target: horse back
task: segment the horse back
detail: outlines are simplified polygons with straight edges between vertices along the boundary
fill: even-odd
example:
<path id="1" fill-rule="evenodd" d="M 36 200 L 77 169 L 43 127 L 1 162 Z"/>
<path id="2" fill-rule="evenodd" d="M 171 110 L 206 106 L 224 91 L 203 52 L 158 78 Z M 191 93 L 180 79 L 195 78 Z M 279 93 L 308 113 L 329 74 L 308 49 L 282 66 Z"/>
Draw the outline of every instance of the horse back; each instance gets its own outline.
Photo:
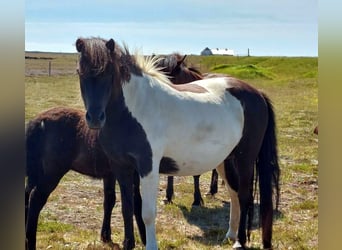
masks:
<path id="1" fill-rule="evenodd" d="M 99 145 L 97 141 L 98 135 L 97 131 L 93 131 L 88 128 L 84 120 L 84 112 L 76 109 L 62 107 L 58 107 L 46 111 L 40 114 L 28 123 L 26 134 L 27 154 L 27 169 L 32 169 L 41 165 L 41 172 L 45 174 L 52 174 L 64 173 L 71 169 L 77 172 L 94 177 L 102 177 L 104 170 L 100 168 L 102 167 L 107 169 L 106 162 L 103 152 L 99 149 Z M 98 170 L 94 167 L 99 165 Z"/>

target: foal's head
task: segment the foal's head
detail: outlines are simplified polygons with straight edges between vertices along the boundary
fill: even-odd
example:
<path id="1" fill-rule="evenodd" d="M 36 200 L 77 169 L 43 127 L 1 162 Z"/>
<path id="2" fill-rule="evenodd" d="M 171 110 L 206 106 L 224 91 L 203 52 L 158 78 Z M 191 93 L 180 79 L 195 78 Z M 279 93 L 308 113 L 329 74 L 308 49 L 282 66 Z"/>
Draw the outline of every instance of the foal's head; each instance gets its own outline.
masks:
<path id="1" fill-rule="evenodd" d="M 163 57 L 158 61 L 158 65 L 162 70 L 164 72 L 169 76 L 171 81 L 175 84 L 182 84 L 202 79 L 202 75 L 199 71 L 194 68 L 190 67 L 190 68 L 186 65 L 184 61 L 187 55 L 183 56 L 177 53 L 175 53 L 170 55 Z"/>
<path id="2" fill-rule="evenodd" d="M 129 55 L 124 53 L 115 43 L 113 39 L 107 41 L 100 38 L 79 38 L 76 42 L 76 50 L 80 53 L 79 68 L 78 70 L 80 82 L 81 95 L 86 109 L 86 120 L 89 127 L 96 129 L 102 128 L 106 120 L 105 110 L 107 105 L 121 90 L 121 84 L 130 80 L 130 74 L 127 61 L 132 59 L 127 59 Z"/>

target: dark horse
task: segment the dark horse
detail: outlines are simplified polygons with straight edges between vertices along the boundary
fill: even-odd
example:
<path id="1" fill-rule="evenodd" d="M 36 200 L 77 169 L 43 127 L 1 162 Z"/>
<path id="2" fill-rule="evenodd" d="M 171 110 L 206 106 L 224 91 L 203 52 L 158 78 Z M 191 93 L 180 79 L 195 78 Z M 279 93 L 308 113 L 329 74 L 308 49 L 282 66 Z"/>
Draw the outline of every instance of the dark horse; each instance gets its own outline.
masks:
<path id="1" fill-rule="evenodd" d="M 107 40 L 99 38 L 78 38 L 75 45 L 80 55 L 79 68 L 80 90 L 86 110 L 86 121 L 89 127 L 99 130 L 99 141 L 109 159 L 123 165 L 120 169 L 129 173 L 133 186 L 134 168 L 139 173 L 142 199 L 142 216 L 146 229 L 146 250 L 158 250 L 155 223 L 159 174 L 176 175 L 198 175 L 217 167 L 218 172 L 228 185 L 231 198 L 231 219 L 226 236 L 236 240 L 234 248 L 244 247 L 246 242 L 246 221 L 254 175 L 258 176 L 260 196 L 260 211 L 263 247 L 272 248 L 273 202 L 273 192 L 278 202 L 280 172 L 277 156 L 274 113 L 269 98 L 263 93 L 242 81 L 231 77 L 222 77 L 210 78 L 182 85 L 173 85 L 166 76 L 158 70 L 154 60 L 140 55 L 131 56 L 127 48 L 123 49 L 116 44 L 113 39 Z M 227 164 L 231 160 L 235 164 Z M 236 191 L 229 187 L 235 187 Z"/>
<path id="2" fill-rule="evenodd" d="M 38 116 L 28 123 L 26 131 L 26 151 L 27 161 L 26 166 L 27 184 L 25 188 L 25 213 L 26 235 L 26 248 L 31 250 L 36 248 L 36 235 L 38 219 L 41 210 L 46 203 L 48 197 L 58 184 L 60 180 L 69 170 L 73 170 L 79 173 L 93 177 L 103 179 L 104 191 L 104 215 L 101 233 L 101 239 L 105 242 L 111 242 L 111 231 L 110 226 L 112 210 L 116 202 L 115 189 L 116 179 L 118 181 L 122 190 L 121 194 L 122 198 L 122 211 L 125 222 L 125 239 L 123 244 L 125 249 L 133 249 L 135 244 L 131 216 L 131 201 L 128 197 L 134 194 L 130 184 L 130 175 L 129 168 L 125 171 L 118 171 L 117 167 L 122 165 L 111 163 L 98 142 L 98 137 L 99 131 L 89 129 L 86 123 L 84 111 L 70 108 L 60 107 L 40 113 Z M 136 209 L 135 215 L 140 234 L 143 242 L 145 242 L 145 227 L 141 215 L 140 209 Z M 135 175 L 134 196 L 134 200 L 141 199 L 139 192 L 139 178 Z M 136 201 L 135 204 L 139 205 L 142 201 Z"/>

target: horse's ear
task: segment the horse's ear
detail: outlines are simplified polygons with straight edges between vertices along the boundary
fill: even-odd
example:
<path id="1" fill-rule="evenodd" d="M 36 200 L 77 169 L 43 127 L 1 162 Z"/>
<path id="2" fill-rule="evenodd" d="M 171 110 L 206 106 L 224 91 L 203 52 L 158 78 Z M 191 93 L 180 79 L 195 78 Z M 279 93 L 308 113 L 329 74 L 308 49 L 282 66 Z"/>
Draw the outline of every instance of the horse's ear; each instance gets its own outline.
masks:
<path id="1" fill-rule="evenodd" d="M 110 40 L 106 42 L 106 46 L 112 53 L 114 51 L 115 47 L 115 43 L 113 39 L 110 39 Z"/>
<path id="2" fill-rule="evenodd" d="M 184 55 L 184 56 L 181 60 L 177 62 L 177 66 L 180 66 L 184 61 L 187 56 L 188 55 Z"/>
<path id="3" fill-rule="evenodd" d="M 84 48 L 84 41 L 80 38 L 78 38 L 76 42 L 76 48 L 78 52 L 82 52 Z"/>
<path id="4" fill-rule="evenodd" d="M 183 63 L 185 59 L 187 56 L 188 55 L 184 55 L 184 56 L 181 61 L 181 63 Z"/>

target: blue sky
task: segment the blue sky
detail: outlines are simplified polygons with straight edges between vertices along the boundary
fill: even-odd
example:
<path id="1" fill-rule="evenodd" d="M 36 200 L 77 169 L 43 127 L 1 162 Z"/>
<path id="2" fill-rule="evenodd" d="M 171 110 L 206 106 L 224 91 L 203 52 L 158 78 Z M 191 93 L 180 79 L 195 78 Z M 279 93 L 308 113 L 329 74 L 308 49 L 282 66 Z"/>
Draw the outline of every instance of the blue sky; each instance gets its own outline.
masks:
<path id="1" fill-rule="evenodd" d="M 318 0 L 262 0 L 258 1 L 244 0 L 180 0 L 164 1 L 160 0 L 136 1 L 98 0 L 94 1 L 68 0 L 51 1 L 41 0 L 26 1 L 25 12 L 25 51 L 76 52 L 74 44 L 78 37 L 99 36 L 106 39 L 112 38 L 121 44 L 126 43 L 130 49 L 140 49 L 145 54 L 164 54 L 178 52 L 185 54 L 199 54 L 205 47 L 214 48 L 230 48 L 240 55 L 246 55 L 249 47 L 251 55 L 262 56 L 318 56 Z"/>

